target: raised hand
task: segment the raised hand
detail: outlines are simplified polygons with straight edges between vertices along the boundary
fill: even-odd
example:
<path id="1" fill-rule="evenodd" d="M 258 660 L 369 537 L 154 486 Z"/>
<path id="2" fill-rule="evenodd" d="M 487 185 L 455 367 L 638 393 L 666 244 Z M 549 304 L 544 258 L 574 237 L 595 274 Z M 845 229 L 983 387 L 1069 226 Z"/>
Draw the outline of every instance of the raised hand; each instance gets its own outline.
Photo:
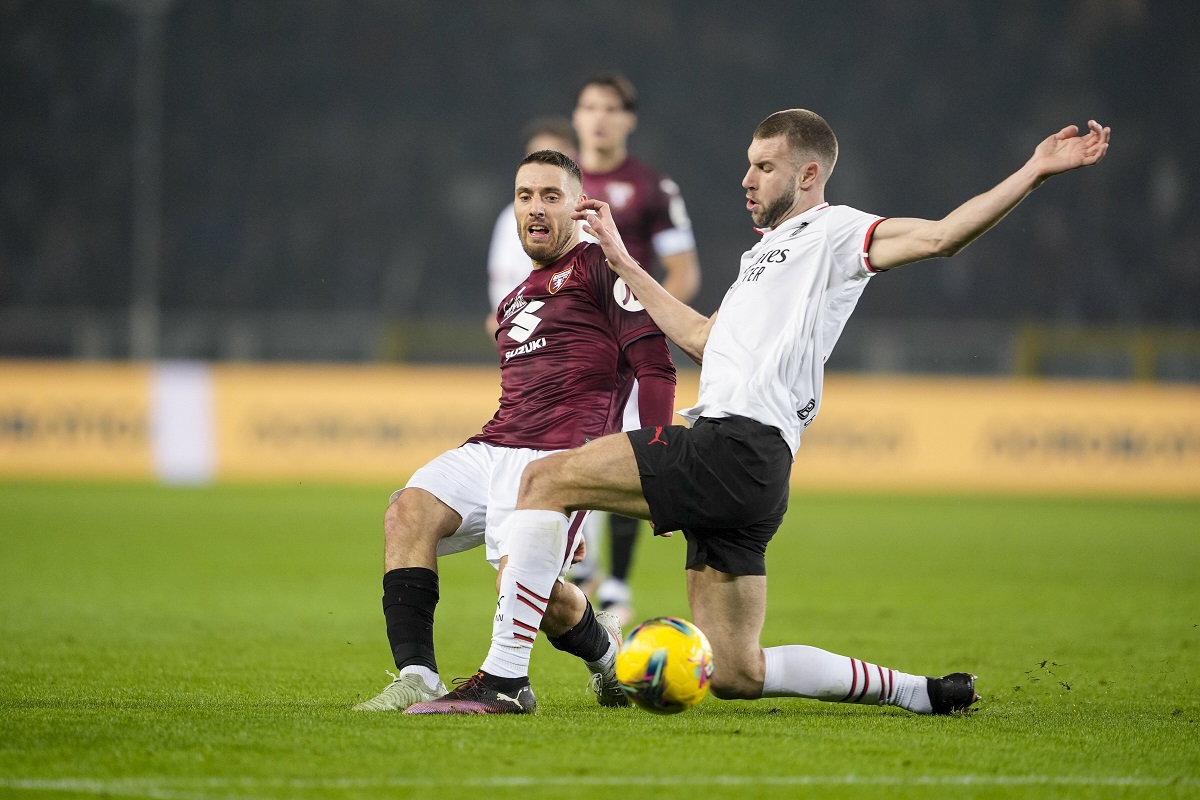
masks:
<path id="1" fill-rule="evenodd" d="M 1078 126 L 1070 125 L 1043 140 L 1036 149 L 1031 162 L 1043 178 L 1081 167 L 1096 164 L 1103 158 L 1108 148 L 1111 128 L 1102 126 L 1094 120 L 1090 120 L 1088 124 L 1089 131 L 1080 136 Z"/>
<path id="2" fill-rule="evenodd" d="M 609 205 L 604 202 L 582 196 L 576 206 L 571 218 L 584 221 L 583 230 L 597 240 L 610 264 L 625 259 L 635 263 L 628 253 L 613 219 Z"/>

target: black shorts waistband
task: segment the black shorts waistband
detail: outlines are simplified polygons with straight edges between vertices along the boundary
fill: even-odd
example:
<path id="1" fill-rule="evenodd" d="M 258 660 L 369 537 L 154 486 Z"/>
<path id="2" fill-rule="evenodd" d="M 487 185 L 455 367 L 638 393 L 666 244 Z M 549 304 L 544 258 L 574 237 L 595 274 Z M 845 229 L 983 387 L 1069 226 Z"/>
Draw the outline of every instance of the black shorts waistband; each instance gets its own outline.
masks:
<path id="1" fill-rule="evenodd" d="M 737 415 L 729 415 L 722 417 L 699 417 L 696 421 L 695 426 L 703 424 L 736 424 L 759 427 L 769 429 L 778 432 L 778 428 L 766 424 L 745 416 Z"/>
<path id="2" fill-rule="evenodd" d="M 787 446 L 786 439 L 780 429 L 749 417 L 738 415 L 731 415 L 723 417 L 698 417 L 692 428 L 705 424 L 718 425 L 730 425 L 732 429 L 742 431 L 743 435 L 747 435 L 755 437 L 766 436 L 778 437 L 780 442 Z"/>

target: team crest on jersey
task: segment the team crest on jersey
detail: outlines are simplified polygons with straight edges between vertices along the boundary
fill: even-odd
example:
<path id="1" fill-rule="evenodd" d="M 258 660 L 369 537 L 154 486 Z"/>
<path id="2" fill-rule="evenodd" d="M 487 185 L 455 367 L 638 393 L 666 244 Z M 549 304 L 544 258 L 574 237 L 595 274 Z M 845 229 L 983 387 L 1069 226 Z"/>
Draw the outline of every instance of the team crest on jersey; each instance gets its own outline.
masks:
<path id="1" fill-rule="evenodd" d="M 573 271 L 573 265 L 561 271 L 556 273 L 551 276 L 547 287 L 550 294 L 555 294 L 566 283 Z"/>
<path id="2" fill-rule="evenodd" d="M 644 307 L 639 301 L 623 278 L 618 277 L 614 284 L 613 291 L 614 297 L 621 308 L 631 312 L 643 311 Z"/>
<path id="3" fill-rule="evenodd" d="M 617 210 L 622 210 L 628 206 L 634 195 L 635 191 L 634 185 L 626 182 L 615 181 L 605 184 L 604 191 L 610 205 Z"/>

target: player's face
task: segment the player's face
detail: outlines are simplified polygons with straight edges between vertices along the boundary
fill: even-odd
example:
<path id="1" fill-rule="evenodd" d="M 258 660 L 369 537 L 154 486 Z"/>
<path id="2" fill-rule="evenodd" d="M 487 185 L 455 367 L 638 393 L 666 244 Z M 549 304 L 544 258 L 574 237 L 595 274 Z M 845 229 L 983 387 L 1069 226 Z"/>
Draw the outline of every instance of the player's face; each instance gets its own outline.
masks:
<path id="1" fill-rule="evenodd" d="M 748 150 L 750 166 L 741 184 L 746 190 L 747 203 L 754 225 L 760 228 L 773 228 L 791 216 L 797 205 L 798 182 L 796 172 L 791 162 L 786 137 L 780 136 L 767 139 L 754 139 Z"/>
<path id="2" fill-rule="evenodd" d="M 524 250 L 537 265 L 544 266 L 555 261 L 577 243 L 579 238 L 579 224 L 570 217 L 580 196 L 580 189 L 564 169 L 548 164 L 530 163 L 522 166 L 517 173 L 514 204 L 520 238 Z"/>
<path id="3" fill-rule="evenodd" d="M 580 93 L 573 117 L 573 124 L 580 141 L 581 149 L 605 151 L 623 147 L 636 122 L 635 115 L 625 109 L 617 91 L 610 86 L 598 85 L 588 85 Z"/>

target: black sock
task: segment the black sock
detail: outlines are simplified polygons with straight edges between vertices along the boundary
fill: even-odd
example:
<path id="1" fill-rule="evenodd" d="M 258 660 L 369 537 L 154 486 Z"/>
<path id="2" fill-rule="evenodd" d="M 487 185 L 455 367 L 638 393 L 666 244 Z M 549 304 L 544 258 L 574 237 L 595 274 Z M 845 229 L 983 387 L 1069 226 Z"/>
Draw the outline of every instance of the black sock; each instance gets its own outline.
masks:
<path id="1" fill-rule="evenodd" d="M 639 529 L 640 521 L 636 519 L 613 514 L 610 518 L 610 527 L 611 531 L 610 542 L 610 573 L 612 577 L 627 583 L 631 566 L 634 547 Z"/>
<path id="2" fill-rule="evenodd" d="M 606 630 L 597 622 L 593 608 L 590 603 L 586 606 L 582 619 L 572 629 L 557 637 L 548 637 L 549 642 L 555 648 L 576 656 L 588 662 L 595 662 L 603 656 L 609 647 L 610 639 Z"/>
<path id="3" fill-rule="evenodd" d="M 427 568 L 414 567 L 393 569 L 383 576 L 383 605 L 387 634 L 397 668 L 413 665 L 423 666 L 437 672 L 433 635 L 434 612 L 439 598 L 439 581 L 437 573 Z"/>

